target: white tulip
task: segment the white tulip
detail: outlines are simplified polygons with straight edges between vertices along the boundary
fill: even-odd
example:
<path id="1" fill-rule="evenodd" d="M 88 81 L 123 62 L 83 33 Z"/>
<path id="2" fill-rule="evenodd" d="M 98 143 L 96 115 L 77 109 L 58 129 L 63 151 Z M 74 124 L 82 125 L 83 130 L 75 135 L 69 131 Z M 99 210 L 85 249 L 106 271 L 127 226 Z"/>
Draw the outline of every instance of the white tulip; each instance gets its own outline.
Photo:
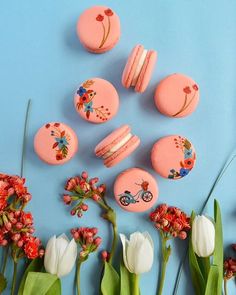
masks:
<path id="1" fill-rule="evenodd" d="M 200 257 L 207 257 L 212 255 L 214 251 L 215 247 L 215 227 L 213 223 L 210 219 L 203 215 L 201 216 L 196 216 L 193 221 L 192 228 L 192 243 L 194 252 Z"/>
<path id="2" fill-rule="evenodd" d="M 130 240 L 127 239 L 125 235 L 121 234 L 120 235 L 121 240 L 123 248 L 123 257 L 124 263 L 129 272 L 133 273 L 137 275 L 147 272 L 151 269 L 153 262 L 154 251 L 154 247 L 152 239 L 148 232 L 140 233 L 141 232 L 136 232 L 130 235 Z"/>
<path id="3" fill-rule="evenodd" d="M 75 263 L 77 256 L 77 245 L 74 239 L 73 238 L 70 242 L 69 240 L 65 234 L 61 234 L 57 239 L 56 236 L 51 237 L 47 244 L 45 252 L 44 263 L 45 268 L 47 272 L 51 274 L 56 275 L 60 278 L 70 273 Z"/>

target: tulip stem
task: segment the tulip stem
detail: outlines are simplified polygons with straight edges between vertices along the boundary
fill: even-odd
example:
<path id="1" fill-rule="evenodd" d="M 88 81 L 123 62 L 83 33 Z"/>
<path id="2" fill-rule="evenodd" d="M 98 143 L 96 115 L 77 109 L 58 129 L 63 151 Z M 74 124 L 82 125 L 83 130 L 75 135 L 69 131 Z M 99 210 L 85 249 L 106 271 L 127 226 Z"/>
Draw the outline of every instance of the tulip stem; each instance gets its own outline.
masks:
<path id="1" fill-rule="evenodd" d="M 138 295 L 140 294 L 139 285 L 139 279 L 140 279 L 139 275 L 135 274 L 132 274 L 131 280 L 132 284 L 132 295 Z"/>
<path id="2" fill-rule="evenodd" d="M 76 276 L 77 290 L 77 294 L 79 295 L 81 294 L 80 289 L 80 270 L 83 260 L 82 262 L 79 258 L 78 260 L 77 267 L 76 272 L 77 272 Z"/>
<path id="3" fill-rule="evenodd" d="M 228 294 L 227 289 L 227 280 L 228 279 L 224 278 L 224 295 L 227 295 Z"/>
<path id="4" fill-rule="evenodd" d="M 16 280 L 17 274 L 17 267 L 18 263 L 15 261 L 14 260 L 14 265 L 13 276 L 11 290 L 11 295 L 14 295 L 15 291 Z"/>
<path id="5" fill-rule="evenodd" d="M 8 257 L 9 247 L 8 245 L 5 249 L 4 257 L 2 270 L 2 274 L 4 275 L 7 263 Z"/>
<path id="6" fill-rule="evenodd" d="M 167 245 L 168 237 L 167 237 L 162 233 L 161 232 L 161 237 L 162 255 L 162 260 L 161 271 L 161 275 L 159 283 L 159 287 L 157 293 L 157 295 L 161 295 L 163 290 L 165 277 L 167 264 L 171 253 L 171 248 L 169 245 L 167 248 Z"/>

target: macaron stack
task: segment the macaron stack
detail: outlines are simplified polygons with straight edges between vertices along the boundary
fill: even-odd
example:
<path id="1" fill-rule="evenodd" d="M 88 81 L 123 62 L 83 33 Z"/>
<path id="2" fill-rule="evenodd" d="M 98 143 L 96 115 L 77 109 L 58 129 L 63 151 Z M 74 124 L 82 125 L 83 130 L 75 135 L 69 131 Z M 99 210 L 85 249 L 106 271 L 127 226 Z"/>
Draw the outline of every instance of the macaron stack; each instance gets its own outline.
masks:
<path id="1" fill-rule="evenodd" d="M 86 79 L 78 85 L 74 97 L 74 107 L 80 117 L 90 123 L 101 124 L 112 120 L 117 114 L 119 110 L 119 96 L 118 92 L 112 83 L 99 77 Z M 113 49 L 120 39 L 121 29 L 119 16 L 111 8 L 104 6 L 94 6 L 84 11 L 80 16 L 77 23 L 77 35 L 84 48 L 93 53 L 104 53 Z M 190 173 L 196 163 L 196 151 L 190 140 L 183 136 L 177 135 L 170 135 L 157 140 L 152 149 L 150 159 L 154 170 L 161 176 L 167 179 L 174 180 L 181 179 Z M 199 85 L 191 78 L 178 72 L 167 76 L 158 83 L 155 92 L 154 99 L 157 110 L 163 115 L 173 118 L 180 118 L 188 116 L 196 110 L 199 100 Z M 148 172 L 141 168 L 133 167 L 122 172 L 117 176 L 114 186 L 114 197 L 121 208 L 133 212 L 142 212 L 152 208 L 158 197 L 158 186 L 154 177 Z M 73 158 L 78 149 L 78 139 L 76 134 L 68 125 L 61 123 L 54 122 L 46 124 L 37 131 L 34 141 L 34 149 L 39 158 L 48 164 L 55 165 L 63 164 Z M 121 77 L 122 85 L 126 88 L 132 88 L 139 93 L 144 93 L 150 82 L 157 60 L 157 52 L 153 50 L 148 50 L 141 44 L 134 46 L 129 55 Z M 140 137 L 132 134 L 130 125 L 124 124 L 105 137 L 95 148 L 94 152 L 96 156 L 103 159 L 104 165 L 108 168 L 115 166 L 132 154 L 140 145 Z"/>

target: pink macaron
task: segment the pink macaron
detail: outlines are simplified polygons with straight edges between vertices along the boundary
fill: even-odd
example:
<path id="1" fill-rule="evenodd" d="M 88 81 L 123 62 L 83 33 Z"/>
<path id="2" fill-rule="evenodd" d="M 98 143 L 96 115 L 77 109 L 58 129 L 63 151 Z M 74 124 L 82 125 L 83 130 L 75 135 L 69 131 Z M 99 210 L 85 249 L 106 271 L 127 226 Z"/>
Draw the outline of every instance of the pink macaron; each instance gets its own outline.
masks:
<path id="1" fill-rule="evenodd" d="M 157 200 L 158 196 L 158 188 L 157 183 L 153 176 L 145 170 L 138 168 L 131 168 L 124 171 L 116 178 L 114 186 L 114 195 L 117 202 L 122 208 L 128 211 L 135 212 L 143 212 L 148 210 L 154 205 Z"/>
<path id="2" fill-rule="evenodd" d="M 67 162 L 74 156 L 78 149 L 78 140 L 76 135 L 74 131 L 70 127 L 65 124 L 56 122 L 52 122 L 46 124 L 39 129 L 35 136 L 34 141 L 34 148 L 36 153 L 40 159 L 49 164 L 54 165 L 59 165 L 63 164 Z"/>
<path id="3" fill-rule="evenodd" d="M 152 149 L 151 155 L 151 159 L 152 165 L 156 172 L 162 176 L 162 177 L 175 180 L 179 179 L 188 175 L 193 168 L 195 164 L 196 158 L 196 153 L 194 147 L 190 141 L 186 138 L 182 136 L 176 135 L 172 135 L 170 136 L 164 137 L 158 140 L 154 145 Z"/>
<path id="4" fill-rule="evenodd" d="M 140 144 L 140 140 L 138 136 L 134 135 L 132 135 L 131 130 L 131 129 L 128 125 L 124 125 L 114 131 L 110 134 L 98 144 L 95 148 L 95 153 L 97 157 L 102 157 L 104 162 L 104 165 L 109 168 L 110 167 L 114 166 L 130 155 L 139 145 Z"/>
<path id="5" fill-rule="evenodd" d="M 141 93 L 145 91 L 149 83 L 156 63 L 157 57 L 157 52 L 153 50 L 147 50 L 141 45 L 136 45 L 133 49 L 129 57 L 123 72 L 122 79 L 122 85 L 126 88 L 134 87 L 135 91 Z"/>
<path id="6" fill-rule="evenodd" d="M 105 6 L 95 6 L 86 10 L 81 14 L 77 23 L 77 33 L 81 43 L 89 51 L 95 53 L 102 53 L 110 50 L 116 45 L 120 38 L 120 20 L 117 14 L 111 9 Z"/>
<path id="7" fill-rule="evenodd" d="M 170 117 L 178 118 L 187 116 L 194 112 L 198 104 L 199 100 L 199 87 L 197 83 L 191 78 L 187 76 L 180 74 L 176 73 L 166 77 L 158 84 L 156 89 L 154 98 L 157 109 L 163 114 Z"/>
<path id="8" fill-rule="evenodd" d="M 111 83 L 106 80 L 99 78 L 93 78 L 83 82 L 77 90 L 75 94 L 74 99 L 75 108 L 82 118 L 90 122 L 95 123 L 103 123 L 110 120 L 115 116 L 118 111 L 119 105 L 119 97 L 117 92 L 115 88 Z"/>

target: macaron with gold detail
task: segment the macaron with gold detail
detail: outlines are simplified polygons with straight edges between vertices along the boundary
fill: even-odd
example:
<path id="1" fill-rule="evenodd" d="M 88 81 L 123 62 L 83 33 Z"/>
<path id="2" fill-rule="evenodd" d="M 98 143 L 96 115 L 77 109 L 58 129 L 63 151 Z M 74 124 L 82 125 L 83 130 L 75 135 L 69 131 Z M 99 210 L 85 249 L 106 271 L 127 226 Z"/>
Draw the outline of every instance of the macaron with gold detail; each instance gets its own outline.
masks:
<path id="1" fill-rule="evenodd" d="M 54 165 L 60 165 L 65 163 L 69 161 L 76 153 L 78 149 L 78 139 L 75 133 L 72 128 L 67 125 L 63 123 L 56 122 L 52 122 L 44 125 L 39 129 L 35 136 L 34 141 L 34 148 L 36 153 L 41 160 L 49 164 Z"/>
<path id="2" fill-rule="evenodd" d="M 74 99 L 74 103 L 76 110 L 82 118 L 90 122 L 95 123 L 104 123 L 110 120 L 117 114 L 119 107 L 119 96 L 115 88 L 109 81 L 99 78 L 92 78 L 85 81 L 80 85 L 75 94 Z"/>
<path id="3" fill-rule="evenodd" d="M 95 153 L 97 157 L 103 158 L 104 164 L 108 168 L 116 165 L 127 157 L 136 150 L 140 143 L 140 140 L 138 136 L 132 134 L 130 126 L 124 125 L 118 128 L 102 140 L 95 148 Z"/>
<path id="4" fill-rule="evenodd" d="M 89 51 L 95 53 L 103 53 L 112 49 L 116 45 L 120 38 L 120 20 L 118 15 L 110 8 L 106 6 L 94 6 L 87 9 L 80 15 L 77 25 L 77 33 L 81 43 Z"/>

